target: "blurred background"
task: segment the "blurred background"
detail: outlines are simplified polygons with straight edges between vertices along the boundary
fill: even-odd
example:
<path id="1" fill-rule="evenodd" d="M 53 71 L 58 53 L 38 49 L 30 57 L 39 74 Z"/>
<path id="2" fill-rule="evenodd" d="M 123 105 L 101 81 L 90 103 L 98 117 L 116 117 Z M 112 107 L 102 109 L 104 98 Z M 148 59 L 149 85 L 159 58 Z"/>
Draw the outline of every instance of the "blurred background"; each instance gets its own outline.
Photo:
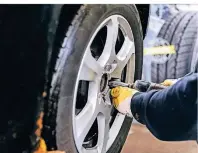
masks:
<path id="1" fill-rule="evenodd" d="M 150 11 L 149 24 L 147 29 L 147 33 L 144 40 L 144 55 L 143 74 L 142 78 L 145 80 L 159 83 L 166 79 L 172 78 L 179 78 L 193 71 L 197 71 L 197 65 L 198 57 L 197 53 L 198 45 L 197 33 L 198 29 L 198 19 L 197 17 L 198 5 L 167 5 L 159 4 L 157 5 L 150 5 Z M 198 153 L 197 143 L 192 141 L 176 142 L 164 142 L 157 139 L 149 132 L 147 128 L 140 124 L 136 121 L 134 121 L 123 150 L 122 153 L 186 153 Z M 155 49 L 157 46 L 157 52 Z"/>

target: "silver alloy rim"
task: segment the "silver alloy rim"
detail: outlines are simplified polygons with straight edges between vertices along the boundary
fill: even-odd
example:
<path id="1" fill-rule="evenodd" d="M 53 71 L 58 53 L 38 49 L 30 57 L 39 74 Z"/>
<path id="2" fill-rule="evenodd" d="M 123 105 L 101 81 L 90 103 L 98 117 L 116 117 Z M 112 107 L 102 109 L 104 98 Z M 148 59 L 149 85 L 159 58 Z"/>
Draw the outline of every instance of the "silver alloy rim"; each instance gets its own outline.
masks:
<path id="1" fill-rule="evenodd" d="M 95 31 L 88 44 L 85 51 L 79 71 L 76 83 L 75 90 L 73 110 L 73 132 L 76 146 L 79 152 L 80 153 L 103 153 L 110 148 L 118 134 L 124 120 L 125 116 L 119 113 L 117 115 L 110 129 L 109 128 L 110 114 L 112 107 L 108 94 L 109 92 L 108 85 L 106 88 L 105 101 L 100 90 L 100 85 L 101 79 L 103 74 L 107 74 L 109 79 L 112 77 L 117 78 L 121 78 L 122 71 L 127 64 L 126 82 L 133 82 L 135 63 L 135 49 L 134 40 L 131 28 L 128 22 L 123 16 L 119 15 L 112 15 L 103 21 L 98 27 Z M 90 46 L 100 29 L 105 26 L 107 27 L 107 35 L 105 45 L 102 53 L 98 60 L 97 60 L 92 56 Z M 80 80 L 90 81 L 89 82 L 88 97 L 87 102 L 81 112 L 77 116 L 75 113 L 77 92 L 78 88 L 78 84 Z M 93 148 L 83 148 L 83 142 L 86 136 L 89 131 L 95 120 L 97 118 L 98 128 L 98 138 L 97 145 Z M 117 54 L 117 56 L 115 52 L 115 46 L 118 34 L 118 29 L 120 28 L 124 36 L 124 42 L 121 48 Z"/>

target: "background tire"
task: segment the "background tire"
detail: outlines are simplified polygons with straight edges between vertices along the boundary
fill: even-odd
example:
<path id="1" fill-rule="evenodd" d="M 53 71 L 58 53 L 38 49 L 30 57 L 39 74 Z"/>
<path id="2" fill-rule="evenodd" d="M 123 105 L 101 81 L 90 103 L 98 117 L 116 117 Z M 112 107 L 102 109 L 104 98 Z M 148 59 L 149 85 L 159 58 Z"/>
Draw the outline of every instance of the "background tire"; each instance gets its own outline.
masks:
<path id="1" fill-rule="evenodd" d="M 172 79 L 181 77 L 190 72 L 191 67 L 191 63 L 194 46 L 195 41 L 197 36 L 197 26 L 198 26 L 197 22 L 198 14 L 195 12 L 181 12 L 171 17 L 165 22 L 158 35 L 158 37 L 164 39 L 169 42 L 170 45 L 174 45 L 176 50 L 176 54 L 169 55 L 167 55 L 171 57 L 164 63 L 160 64 L 153 62 L 151 68 L 151 78 L 153 82 L 155 82 L 159 83 L 164 81 L 164 80 L 169 78 Z"/>
<path id="2" fill-rule="evenodd" d="M 133 34 L 135 42 L 135 80 L 141 78 L 142 68 L 142 55 L 143 45 L 142 32 L 141 25 L 138 13 L 134 5 L 83 5 L 79 10 L 77 14 L 74 18 L 67 32 L 62 45 L 59 56 L 56 63 L 55 72 L 53 75 L 52 83 L 51 96 L 50 100 L 52 103 L 56 103 L 56 99 L 52 99 L 59 96 L 58 110 L 57 115 L 56 140 L 58 149 L 64 150 L 68 153 L 76 153 L 78 152 L 76 148 L 73 134 L 72 119 L 72 112 L 74 92 L 75 85 L 78 73 L 82 58 L 84 54 L 85 48 L 94 31 L 101 22 L 109 16 L 116 14 L 121 15 L 128 21 L 132 29 Z M 128 132 L 131 126 L 131 119 L 126 116 L 125 120 L 117 137 L 113 144 L 108 151 L 108 153 L 119 153 L 121 150 L 128 134 Z"/>

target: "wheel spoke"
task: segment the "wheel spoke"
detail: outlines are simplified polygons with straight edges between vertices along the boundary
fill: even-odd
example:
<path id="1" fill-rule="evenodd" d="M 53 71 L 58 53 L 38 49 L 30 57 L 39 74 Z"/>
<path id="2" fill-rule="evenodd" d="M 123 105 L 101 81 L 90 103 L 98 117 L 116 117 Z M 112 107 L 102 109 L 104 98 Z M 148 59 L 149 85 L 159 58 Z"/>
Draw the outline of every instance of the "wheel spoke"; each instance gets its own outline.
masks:
<path id="1" fill-rule="evenodd" d="M 127 37 L 125 37 L 125 41 L 124 41 L 123 45 L 117 55 L 117 66 L 111 75 L 111 76 L 116 78 L 120 78 L 121 76 L 122 71 L 128 62 L 131 57 L 134 56 L 135 52 L 135 47 L 134 42 Z"/>
<path id="2" fill-rule="evenodd" d="M 118 58 L 121 62 L 125 60 L 126 59 L 127 61 L 127 57 L 129 57 L 128 60 L 132 54 L 136 52 L 135 51 L 134 42 L 127 37 L 125 37 L 125 40 L 122 47 L 118 53 L 117 56 Z"/>
<path id="3" fill-rule="evenodd" d="M 115 47 L 116 41 L 118 36 L 119 24 L 117 16 L 113 16 L 115 17 L 112 17 L 107 25 L 107 36 L 104 48 L 102 54 L 98 60 L 100 64 L 104 66 L 107 62 L 112 62 L 114 59 L 116 55 L 115 52 Z"/>
<path id="4" fill-rule="evenodd" d="M 101 75 L 102 73 L 102 67 L 100 65 L 92 55 L 90 49 L 87 49 L 87 51 L 85 55 L 85 59 L 84 59 L 82 67 L 80 73 L 79 79 L 82 80 L 89 81 L 93 81 L 97 75 Z"/>
<path id="5" fill-rule="evenodd" d="M 99 112 L 100 112 L 98 116 L 97 115 L 98 127 L 98 141 L 97 145 L 99 153 L 104 153 L 106 152 L 106 148 L 107 142 L 109 138 L 109 128 L 110 114 L 112 106 L 111 105 L 107 105 L 104 101 L 105 100 L 101 99 L 101 103 L 100 101 L 98 108 L 99 106 Z"/>
<path id="6" fill-rule="evenodd" d="M 90 48 L 88 48 L 85 53 L 85 57 L 83 63 L 84 61 L 83 65 L 84 64 L 89 68 L 95 73 L 100 75 L 101 73 L 102 75 L 102 67 L 100 65 L 92 55 L 91 52 Z"/>
<path id="7" fill-rule="evenodd" d="M 97 142 L 98 151 L 101 153 L 105 153 L 106 151 L 106 147 L 109 136 L 109 118 L 106 118 L 104 115 L 100 114 L 100 116 L 99 114 L 97 118 L 98 124 L 98 144 Z"/>
<path id="8" fill-rule="evenodd" d="M 77 138 L 78 141 L 76 143 L 78 149 L 81 149 L 82 147 L 83 142 L 91 127 L 96 119 L 99 112 L 98 101 L 97 103 L 98 98 L 97 95 L 97 91 L 94 91 L 93 89 L 97 90 L 96 89 L 98 88 L 98 84 L 95 83 L 95 82 L 91 82 L 93 83 L 90 83 L 89 92 L 88 101 L 87 103 L 81 112 L 76 116 L 75 120 L 76 124 Z"/>
<path id="9" fill-rule="evenodd" d="M 91 69 L 86 65 L 88 64 L 83 63 L 82 69 L 81 69 L 80 73 L 79 80 L 91 81 L 95 81 L 94 80 L 96 77 L 96 73 Z"/>
<path id="10" fill-rule="evenodd" d="M 86 136 L 94 122 L 97 116 L 96 108 L 96 104 L 89 102 L 87 103 L 90 103 L 86 105 L 84 109 L 80 112 L 80 114 L 76 116 L 76 128 L 78 129 L 77 132 L 77 147 L 80 149 L 82 146 L 84 140 Z"/>

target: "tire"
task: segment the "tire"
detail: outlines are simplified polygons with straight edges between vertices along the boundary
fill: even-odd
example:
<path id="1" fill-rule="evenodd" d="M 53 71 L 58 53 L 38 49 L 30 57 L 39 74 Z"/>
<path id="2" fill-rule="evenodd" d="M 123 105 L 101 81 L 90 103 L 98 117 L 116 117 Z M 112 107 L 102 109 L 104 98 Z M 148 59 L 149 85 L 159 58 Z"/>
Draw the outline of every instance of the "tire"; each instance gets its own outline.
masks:
<path id="1" fill-rule="evenodd" d="M 196 39 L 197 33 L 197 13 L 195 12 L 181 12 L 171 17 L 165 22 L 158 35 L 158 38 L 162 38 L 170 44 L 175 46 L 176 54 L 169 55 L 169 59 L 164 63 L 160 64 L 155 62 L 152 62 L 151 74 L 151 78 L 153 82 L 157 82 L 158 83 L 162 82 L 166 79 L 174 79 L 182 77 L 186 74 L 190 72 L 191 67 L 191 63 L 194 46 L 194 43 Z"/>
<path id="2" fill-rule="evenodd" d="M 78 73 L 85 50 L 85 46 L 86 47 L 94 31 L 100 23 L 110 16 L 116 14 L 121 15 L 127 20 L 131 27 L 133 33 L 135 45 L 135 70 L 134 79 L 140 79 L 142 71 L 143 43 L 143 39 L 141 25 L 138 13 L 134 5 L 83 5 L 79 10 L 72 22 L 67 32 L 62 45 L 59 56 L 56 63 L 55 72 L 53 75 L 52 83 L 51 96 L 50 101 L 55 104 L 57 100 L 53 100 L 53 97 L 59 97 L 57 117 L 56 122 L 57 122 L 56 133 L 56 142 L 58 150 L 63 150 L 69 153 L 77 153 L 78 151 L 75 143 L 73 130 L 72 113 L 74 94 L 74 90 Z M 118 134 L 115 140 L 107 152 L 110 153 L 118 153 L 120 152 L 127 137 L 129 129 L 130 129 L 132 120 L 126 116 Z"/>

